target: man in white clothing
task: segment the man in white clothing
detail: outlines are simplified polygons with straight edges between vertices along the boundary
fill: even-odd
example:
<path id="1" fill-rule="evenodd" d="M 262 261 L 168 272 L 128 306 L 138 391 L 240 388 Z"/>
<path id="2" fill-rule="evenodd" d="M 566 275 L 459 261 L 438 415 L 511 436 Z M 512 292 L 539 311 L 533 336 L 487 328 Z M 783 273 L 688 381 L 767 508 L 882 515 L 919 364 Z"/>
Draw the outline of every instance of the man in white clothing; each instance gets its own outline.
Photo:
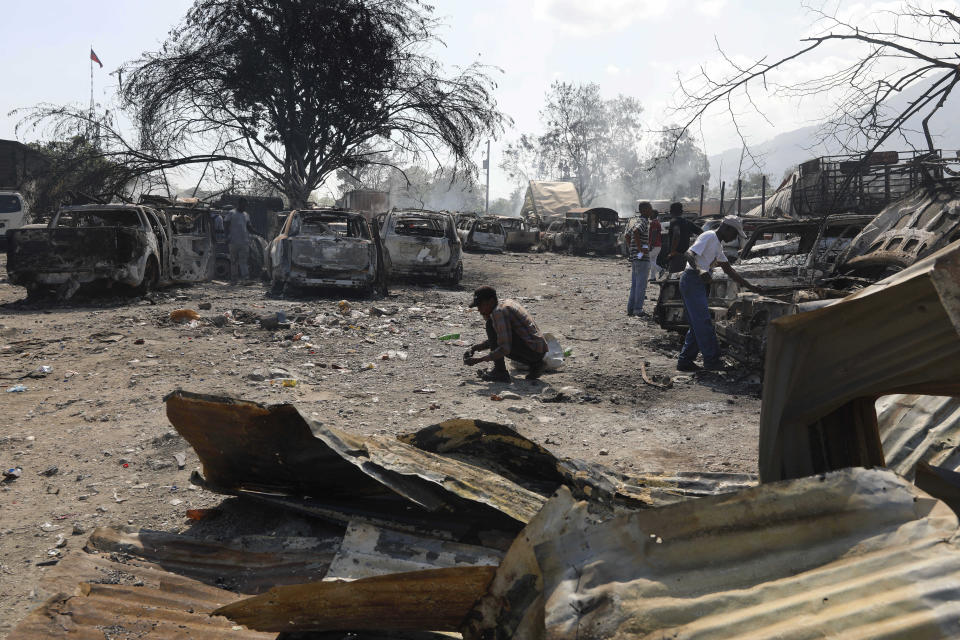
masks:
<path id="1" fill-rule="evenodd" d="M 760 290 L 740 276 L 729 263 L 723 249 L 723 243 L 735 239 L 738 235 L 745 238 L 740 217 L 730 215 L 725 217 L 718 229 L 701 233 L 685 255 L 688 266 L 681 276 L 679 286 L 686 311 L 689 328 L 678 360 L 677 369 L 681 371 L 695 371 L 700 368 L 693 361 L 702 350 L 705 370 L 723 370 L 719 346 L 708 306 L 708 298 L 712 269 L 718 265 L 728 277 L 742 287 L 752 291 Z"/>

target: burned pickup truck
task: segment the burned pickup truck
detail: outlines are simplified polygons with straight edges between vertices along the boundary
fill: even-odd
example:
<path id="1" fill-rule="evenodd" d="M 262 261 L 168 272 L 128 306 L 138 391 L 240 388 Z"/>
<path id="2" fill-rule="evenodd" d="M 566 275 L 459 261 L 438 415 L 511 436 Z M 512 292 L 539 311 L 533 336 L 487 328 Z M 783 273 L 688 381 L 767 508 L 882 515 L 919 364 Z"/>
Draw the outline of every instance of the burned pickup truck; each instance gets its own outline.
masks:
<path id="1" fill-rule="evenodd" d="M 112 205 L 95 204 L 60 208 L 47 225 L 31 225 L 8 232 L 7 269 L 10 282 L 27 288 L 28 297 L 42 296 L 55 290 L 60 299 L 69 299 L 81 286 L 98 285 L 110 288 L 120 284 L 141 293 L 160 285 L 175 282 L 195 282 L 211 279 L 213 272 L 213 241 L 209 216 L 199 216 L 173 224 L 168 216 L 144 206 L 120 204 Z"/>
<path id="2" fill-rule="evenodd" d="M 396 210 L 386 214 L 379 231 L 384 250 L 385 263 L 391 278 L 431 277 L 450 285 L 458 284 L 463 274 L 461 241 L 457 233 L 452 215 L 448 213 L 422 210 Z"/>
<path id="3" fill-rule="evenodd" d="M 742 250 L 737 270 L 749 280 L 765 289 L 763 294 L 738 292 L 738 286 L 721 275 L 713 281 L 708 302 L 719 339 L 731 356 L 744 363 L 757 366 L 762 362 L 768 325 L 774 318 L 819 308 L 900 271 L 960 238 L 960 179 L 943 179 L 915 189 L 882 209 L 878 215 L 843 214 L 763 225 L 756 230 Z M 662 328 L 685 330 L 686 322 L 676 277 L 670 277 L 662 285 L 655 315 Z"/>
<path id="4" fill-rule="evenodd" d="M 376 292 L 385 293 L 387 288 L 387 274 L 379 235 L 372 233 L 366 218 L 359 212 L 330 208 L 292 210 L 280 232 L 268 245 L 265 254 L 265 263 L 273 292 L 279 293 L 289 286 L 302 287 L 332 287 L 354 289 L 366 295 Z"/>
<path id="5" fill-rule="evenodd" d="M 747 240 L 736 262 L 736 270 L 749 281 L 763 288 L 766 295 L 741 293 L 738 285 L 721 272 L 715 273 L 708 295 L 708 304 L 719 339 L 727 348 L 727 352 L 739 360 L 754 364 L 760 363 L 763 340 L 768 322 L 776 317 L 797 312 L 798 306 L 824 298 L 842 297 L 845 293 L 832 287 L 825 279 L 831 275 L 840 257 L 874 216 L 854 214 L 838 214 L 822 219 L 782 220 L 758 225 Z M 679 288 L 679 274 L 671 274 L 661 285 L 654 316 L 662 328 L 679 331 L 686 331 L 687 320 Z"/>

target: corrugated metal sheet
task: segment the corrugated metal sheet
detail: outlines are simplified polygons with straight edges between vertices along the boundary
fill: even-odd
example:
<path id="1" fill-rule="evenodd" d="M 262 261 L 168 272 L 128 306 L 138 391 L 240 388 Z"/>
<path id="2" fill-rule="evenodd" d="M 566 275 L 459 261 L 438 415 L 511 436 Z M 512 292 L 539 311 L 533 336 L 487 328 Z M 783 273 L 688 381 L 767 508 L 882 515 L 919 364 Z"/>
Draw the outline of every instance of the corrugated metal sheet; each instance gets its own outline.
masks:
<path id="1" fill-rule="evenodd" d="M 425 510 L 484 517 L 481 506 L 487 506 L 522 524 L 530 520 L 546 499 L 492 471 L 446 456 L 437 455 L 395 440 L 378 437 L 363 438 L 307 420 L 291 405 L 268 406 L 234 399 L 176 391 L 166 398 L 168 417 L 175 428 L 198 452 L 208 484 L 229 493 L 250 490 L 296 496 L 320 496 L 329 501 L 340 499 L 355 505 L 366 497 L 401 496 Z"/>
<path id="2" fill-rule="evenodd" d="M 273 639 L 277 634 L 253 632 L 222 617 L 209 615 L 214 609 L 242 598 L 243 596 L 167 570 L 160 556 L 156 564 L 126 552 L 135 553 L 137 548 L 149 548 L 150 544 L 137 540 L 136 534 L 112 532 L 99 528 L 93 537 L 102 540 L 123 540 L 124 552 L 75 551 L 70 554 L 48 573 L 43 585 L 44 592 L 53 594 L 43 605 L 33 611 L 9 633 L 8 640 L 48 640 L 57 638 L 112 639 L 142 638 L 147 639 L 207 638 L 256 639 Z M 244 562 L 258 555 L 260 564 L 266 560 L 263 554 L 244 554 L 228 544 L 193 542 L 175 549 L 171 554 L 177 564 L 191 554 L 200 565 L 212 566 L 219 563 L 224 581 L 241 584 L 250 570 Z M 287 572 L 299 582 L 315 576 L 315 561 L 295 567 L 288 563 Z M 277 565 L 284 563 L 281 555 L 275 557 Z"/>
<path id="3" fill-rule="evenodd" d="M 347 529 L 339 549 L 326 574 L 325 580 L 341 579 L 352 580 L 393 573 L 416 571 L 434 568 L 445 568 L 471 566 L 499 566 L 503 553 L 495 549 L 426 537 L 390 529 L 381 528 L 354 521 Z"/>
<path id="4" fill-rule="evenodd" d="M 575 497 L 613 508 L 643 508 L 661 506 L 690 498 L 736 491 L 756 484 L 757 478 L 752 474 L 694 472 L 625 474 L 603 465 L 575 459 L 560 459 L 541 446 L 504 425 L 480 420 L 460 418 L 436 424 L 399 438 L 404 442 L 429 451 L 458 457 L 493 470 L 542 495 L 551 494 L 561 485 L 567 485 Z"/>
<path id="5" fill-rule="evenodd" d="M 761 482 L 798 477 L 851 466 L 884 466 L 884 454 L 877 427 L 875 400 L 889 393 L 960 394 L 960 241 L 896 274 L 824 308 L 773 320 L 768 333 L 760 432 L 759 465 Z"/>
<path id="6" fill-rule="evenodd" d="M 243 625 L 258 629 L 282 632 L 349 630 L 425 630 L 456 631 L 475 602 L 486 590 L 494 575 L 495 567 L 480 566 L 425 570 L 371 577 L 348 582 L 337 581 L 277 587 L 264 594 L 228 604 L 215 611 Z"/>
<path id="7" fill-rule="evenodd" d="M 850 469 L 819 476 L 763 485 L 742 492 L 640 511 L 598 523 L 590 522 L 590 513 L 578 504 L 550 520 L 561 533 L 532 541 L 537 566 L 517 573 L 522 579 L 541 572 L 543 588 L 543 635 L 532 624 L 514 638 L 700 638 L 954 638 L 960 636 L 960 553 L 957 517 L 950 509 L 888 470 Z M 493 583 L 511 568 L 512 548 Z M 507 638 L 494 629 L 480 627 L 486 638 Z M 482 637 L 468 628 L 466 638 Z"/>
<path id="8" fill-rule="evenodd" d="M 913 480 L 916 466 L 921 461 L 953 471 L 960 471 L 960 398 L 906 394 L 893 394 L 879 399 L 876 403 L 879 430 L 887 467 L 908 478 Z"/>

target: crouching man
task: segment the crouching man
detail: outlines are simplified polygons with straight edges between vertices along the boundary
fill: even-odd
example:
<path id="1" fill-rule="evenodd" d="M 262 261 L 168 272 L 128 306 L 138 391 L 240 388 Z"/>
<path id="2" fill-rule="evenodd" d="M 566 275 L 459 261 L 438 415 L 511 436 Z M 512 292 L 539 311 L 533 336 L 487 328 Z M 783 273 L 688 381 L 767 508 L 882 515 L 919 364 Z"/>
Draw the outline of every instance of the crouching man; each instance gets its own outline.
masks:
<path id="1" fill-rule="evenodd" d="M 509 299 L 499 302 L 494 287 L 482 286 L 475 290 L 470 307 L 476 307 L 486 321 L 487 341 L 470 347 L 464 357 L 464 362 L 469 366 L 488 361 L 494 362 L 494 368 L 480 375 L 483 380 L 495 382 L 510 382 L 511 378 L 506 368 L 504 359 L 509 358 L 514 361 L 530 366 L 527 379 L 537 379 L 544 370 L 544 357 L 548 350 L 547 343 L 528 311 L 516 301 Z M 473 357 L 474 352 L 489 349 L 490 353 L 481 357 Z"/>

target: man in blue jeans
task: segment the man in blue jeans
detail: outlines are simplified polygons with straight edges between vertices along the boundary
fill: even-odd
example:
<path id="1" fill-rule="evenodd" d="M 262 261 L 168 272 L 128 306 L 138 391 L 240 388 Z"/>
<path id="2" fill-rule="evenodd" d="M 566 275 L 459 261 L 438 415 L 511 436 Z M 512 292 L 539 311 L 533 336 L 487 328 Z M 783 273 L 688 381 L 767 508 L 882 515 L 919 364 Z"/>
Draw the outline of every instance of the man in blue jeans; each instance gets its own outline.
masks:
<path id="1" fill-rule="evenodd" d="M 723 243 L 731 241 L 738 236 L 745 238 L 740 217 L 730 215 L 725 217 L 718 229 L 701 233 L 685 255 L 688 266 L 682 274 L 679 283 L 680 292 L 686 311 L 689 328 L 681 351 L 678 358 L 677 369 L 681 371 L 695 371 L 701 369 L 694 362 L 699 352 L 703 352 L 704 369 L 714 371 L 725 369 L 720 357 L 720 350 L 708 306 L 708 298 L 712 269 L 717 265 L 738 285 L 751 291 L 761 290 L 749 283 L 733 269 L 723 251 Z"/>
<path id="2" fill-rule="evenodd" d="M 646 314 L 643 310 L 650 267 L 649 222 L 656 214 L 649 202 L 639 202 L 638 209 L 639 220 L 627 237 L 628 255 L 631 265 L 631 286 L 628 298 L 627 311 L 627 316 L 645 316 Z"/>

